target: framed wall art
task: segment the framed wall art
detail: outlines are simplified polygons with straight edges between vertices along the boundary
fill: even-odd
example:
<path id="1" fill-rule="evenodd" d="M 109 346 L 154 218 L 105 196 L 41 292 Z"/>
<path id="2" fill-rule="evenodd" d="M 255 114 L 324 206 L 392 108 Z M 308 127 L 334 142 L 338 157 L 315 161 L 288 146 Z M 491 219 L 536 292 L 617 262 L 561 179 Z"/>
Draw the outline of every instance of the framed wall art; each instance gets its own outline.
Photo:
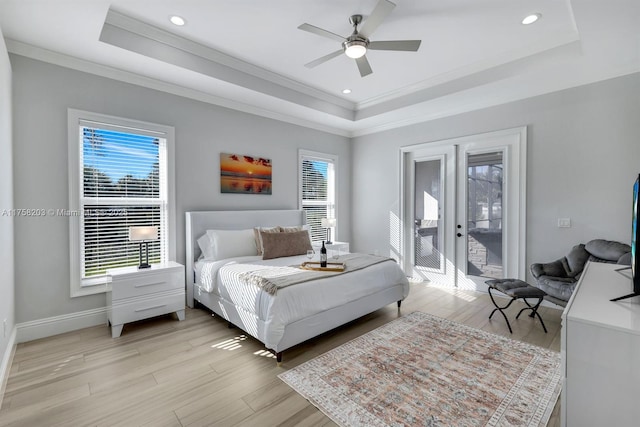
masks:
<path id="1" fill-rule="evenodd" d="M 272 164 L 270 159 L 245 155 L 225 153 L 220 153 L 220 171 L 221 193 L 252 194 L 261 194 L 272 195 Z"/>

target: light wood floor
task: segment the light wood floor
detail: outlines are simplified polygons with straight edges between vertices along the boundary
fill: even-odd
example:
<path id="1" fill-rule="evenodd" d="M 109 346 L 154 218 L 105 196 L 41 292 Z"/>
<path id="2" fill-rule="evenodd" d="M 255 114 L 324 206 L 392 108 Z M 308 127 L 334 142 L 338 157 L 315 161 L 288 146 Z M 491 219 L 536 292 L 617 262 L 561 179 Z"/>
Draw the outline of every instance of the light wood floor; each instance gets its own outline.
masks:
<path id="1" fill-rule="evenodd" d="M 111 339 L 108 326 L 94 327 L 18 345 L 10 372 L 0 414 L 0 426 L 188 426 L 209 425 L 232 426 L 322 426 L 335 425 L 318 410 L 277 378 L 278 374 L 396 318 L 399 312 L 394 304 L 285 352 L 283 364 L 278 368 L 272 355 L 257 341 L 235 328 L 229 329 L 225 321 L 201 309 L 187 310 L 185 321 L 179 322 L 170 316 L 125 325 L 121 338 Z M 412 284 L 411 294 L 402 305 L 401 314 L 422 311 L 557 351 L 560 347 L 560 310 L 542 307 L 540 311 L 549 332 L 545 335 L 538 321 L 524 315 L 516 322 L 515 315 L 521 306 L 514 303 L 508 312 L 514 332 L 510 335 L 503 319 L 498 312 L 491 321 L 488 316 L 493 307 L 488 295 L 462 291 L 452 291 L 422 284 Z M 559 426 L 559 404 L 557 404 L 549 426 Z"/>

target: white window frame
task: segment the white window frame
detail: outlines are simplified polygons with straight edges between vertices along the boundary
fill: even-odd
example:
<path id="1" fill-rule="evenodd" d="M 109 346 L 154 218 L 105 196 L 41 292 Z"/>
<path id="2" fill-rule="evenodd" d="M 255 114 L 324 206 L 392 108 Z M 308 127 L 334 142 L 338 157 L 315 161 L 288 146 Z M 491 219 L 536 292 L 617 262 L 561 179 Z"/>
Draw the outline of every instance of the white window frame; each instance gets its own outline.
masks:
<path id="1" fill-rule="evenodd" d="M 298 157 L 298 208 L 303 210 L 305 206 L 315 205 L 320 206 L 327 205 L 329 212 L 333 212 L 333 218 L 338 218 L 338 185 L 339 181 L 338 166 L 338 156 L 331 154 L 324 153 L 306 150 L 299 150 Z M 307 202 L 303 204 L 303 160 L 328 162 L 333 164 L 333 178 L 329 178 L 329 182 L 333 181 L 333 186 L 328 185 L 327 190 L 328 202 L 316 201 Z M 336 236 L 339 222 L 332 229 L 331 235 L 333 242 L 337 240 Z"/>
<path id="2" fill-rule="evenodd" d="M 80 127 L 88 122 L 95 122 L 98 126 L 103 125 L 107 128 L 118 128 L 122 130 L 158 135 L 166 140 L 166 152 L 160 154 L 161 159 L 166 156 L 167 179 L 166 216 L 166 261 L 176 260 L 175 195 L 175 131 L 173 127 L 102 114 L 73 109 L 68 109 L 69 210 L 69 214 L 70 260 L 70 297 L 76 297 L 107 292 L 106 276 L 100 276 L 94 278 L 82 279 L 82 267 L 84 260 L 82 253 L 82 215 L 73 213 L 81 213 L 82 181 L 82 173 L 83 169 L 80 163 L 82 146 L 82 139 L 80 135 Z"/>

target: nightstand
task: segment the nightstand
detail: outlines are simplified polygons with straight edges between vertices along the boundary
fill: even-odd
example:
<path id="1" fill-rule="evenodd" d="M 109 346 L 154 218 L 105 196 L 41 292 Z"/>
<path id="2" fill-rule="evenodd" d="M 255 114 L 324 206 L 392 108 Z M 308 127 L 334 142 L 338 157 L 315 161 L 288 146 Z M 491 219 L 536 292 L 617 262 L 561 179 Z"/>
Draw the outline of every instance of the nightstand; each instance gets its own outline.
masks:
<path id="1" fill-rule="evenodd" d="M 107 291 L 107 301 L 108 319 L 111 329 L 113 338 L 120 337 L 124 324 L 156 316 L 175 312 L 180 320 L 185 320 L 185 279 L 184 266 L 174 261 L 162 264 L 155 264 L 147 269 L 140 269 L 136 266 L 110 269 L 106 273 L 112 289 Z"/>

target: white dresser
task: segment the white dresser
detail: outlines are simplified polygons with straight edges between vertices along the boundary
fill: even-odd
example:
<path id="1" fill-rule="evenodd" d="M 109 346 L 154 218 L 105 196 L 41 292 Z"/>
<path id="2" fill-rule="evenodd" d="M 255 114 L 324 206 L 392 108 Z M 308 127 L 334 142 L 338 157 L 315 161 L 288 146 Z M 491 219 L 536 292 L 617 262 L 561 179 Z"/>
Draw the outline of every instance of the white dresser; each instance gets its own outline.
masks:
<path id="1" fill-rule="evenodd" d="M 125 323 L 131 322 L 156 316 L 175 312 L 180 320 L 184 320 L 185 300 L 185 279 L 184 266 L 174 262 L 170 262 L 163 264 L 153 264 L 149 269 L 139 269 L 135 266 L 107 270 L 107 274 L 111 287 L 107 292 L 107 301 L 108 319 L 111 326 L 113 338 L 119 337 Z"/>
<path id="2" fill-rule="evenodd" d="M 640 427 L 640 296 L 612 303 L 610 299 L 632 293 L 630 270 L 616 272 L 620 265 L 589 262 L 586 266 L 577 287 L 562 316 L 561 351 L 563 370 L 563 385 L 561 406 L 563 427 L 609 426 L 614 427 Z"/>

